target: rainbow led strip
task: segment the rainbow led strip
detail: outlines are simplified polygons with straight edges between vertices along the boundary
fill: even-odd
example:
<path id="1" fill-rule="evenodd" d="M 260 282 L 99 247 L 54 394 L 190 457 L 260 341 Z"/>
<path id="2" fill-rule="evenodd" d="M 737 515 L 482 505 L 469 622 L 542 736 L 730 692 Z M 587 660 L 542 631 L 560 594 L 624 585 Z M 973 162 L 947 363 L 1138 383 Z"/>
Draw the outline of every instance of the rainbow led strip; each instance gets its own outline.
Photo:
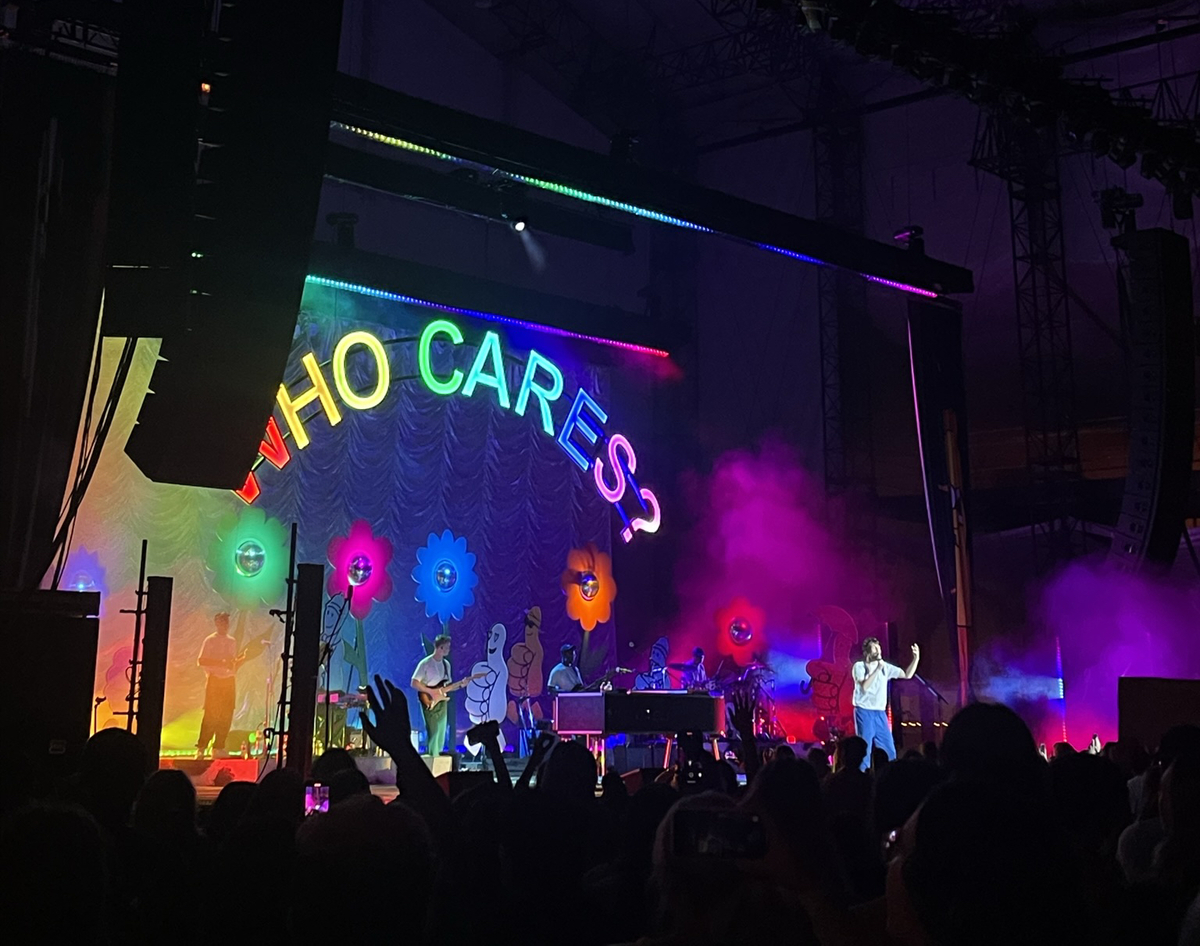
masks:
<path id="1" fill-rule="evenodd" d="M 556 327 L 489 312 L 439 303 L 363 285 L 316 275 L 310 275 L 305 278 L 307 283 L 436 310 L 514 326 L 550 335 L 580 340 L 642 354 L 663 358 L 669 357 L 669 352 L 646 346 L 574 332 Z"/>
<path id="2" fill-rule="evenodd" d="M 447 162 L 484 168 L 495 171 L 510 179 L 538 189 L 664 224 L 703 233 L 718 233 L 711 228 L 677 217 L 632 204 L 597 195 L 580 189 L 483 165 L 403 139 L 339 122 L 331 122 L 331 128 L 396 148 Z M 876 276 L 858 273 L 865 279 L 874 283 L 927 298 L 938 298 L 938 293 L 908 284 Z M 753 243 L 758 248 L 804 262 L 825 266 L 831 265 L 819 259 L 766 243 Z M 621 344 L 612 342 L 602 342 L 608 344 Z"/>

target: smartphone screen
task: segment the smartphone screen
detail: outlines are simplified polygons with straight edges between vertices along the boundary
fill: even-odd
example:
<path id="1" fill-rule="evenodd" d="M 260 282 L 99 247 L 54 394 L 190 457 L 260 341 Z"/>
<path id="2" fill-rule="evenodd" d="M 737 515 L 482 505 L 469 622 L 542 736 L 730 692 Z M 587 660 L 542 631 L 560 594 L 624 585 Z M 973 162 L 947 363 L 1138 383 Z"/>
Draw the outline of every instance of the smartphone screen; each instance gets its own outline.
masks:
<path id="1" fill-rule="evenodd" d="M 327 785 L 313 782 L 306 785 L 305 800 L 305 816 L 311 815 L 316 812 L 327 812 L 329 808 L 329 789 Z"/>
<path id="2" fill-rule="evenodd" d="M 759 816 L 739 811 L 682 810 L 676 813 L 673 824 L 675 853 L 679 855 L 709 857 L 755 859 L 766 855 L 766 837 Z"/>

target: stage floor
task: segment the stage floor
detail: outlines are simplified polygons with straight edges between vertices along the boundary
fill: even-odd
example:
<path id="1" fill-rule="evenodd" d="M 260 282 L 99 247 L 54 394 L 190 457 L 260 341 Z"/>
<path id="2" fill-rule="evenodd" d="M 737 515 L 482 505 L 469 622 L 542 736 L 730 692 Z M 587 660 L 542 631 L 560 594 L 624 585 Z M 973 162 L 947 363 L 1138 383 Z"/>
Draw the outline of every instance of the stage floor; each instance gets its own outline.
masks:
<path id="1" fill-rule="evenodd" d="M 274 759 L 230 757 L 215 759 L 195 759 L 184 756 L 160 757 L 160 768 L 178 769 L 188 775 L 196 790 L 198 804 L 203 806 L 212 804 L 224 786 L 233 781 L 257 782 L 268 771 L 274 768 Z M 355 762 L 371 783 L 371 792 L 386 802 L 398 796 L 390 761 L 386 756 L 355 757 Z M 525 768 L 525 760 L 514 755 L 505 759 L 511 778 L 515 782 Z M 441 756 L 436 761 L 433 774 L 441 775 L 452 770 L 451 756 Z M 478 763 L 468 763 L 460 766 L 459 771 L 480 771 Z"/>
<path id="2" fill-rule="evenodd" d="M 222 786 L 208 785 L 197 785 L 196 790 L 198 806 L 205 807 L 212 805 L 220 793 Z M 371 787 L 371 793 L 382 799 L 386 803 L 397 797 L 399 793 L 395 786 L 375 785 Z"/>

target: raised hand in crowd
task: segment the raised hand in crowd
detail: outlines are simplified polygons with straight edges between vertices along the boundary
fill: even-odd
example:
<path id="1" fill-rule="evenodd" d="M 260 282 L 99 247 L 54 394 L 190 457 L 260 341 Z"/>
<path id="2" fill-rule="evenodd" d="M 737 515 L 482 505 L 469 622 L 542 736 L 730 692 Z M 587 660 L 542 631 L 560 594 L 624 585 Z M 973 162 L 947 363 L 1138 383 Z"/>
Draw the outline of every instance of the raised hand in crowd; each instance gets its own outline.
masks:
<path id="1" fill-rule="evenodd" d="M 757 698 L 754 689 L 747 687 L 735 687 L 730 697 L 733 709 L 732 720 L 741 741 L 742 748 L 741 759 L 748 780 L 752 780 L 761 767 L 754 730 L 754 712 Z"/>
<path id="2" fill-rule="evenodd" d="M 530 753 L 526 766 L 515 787 L 518 790 L 524 790 L 529 788 L 533 776 L 545 761 L 550 751 L 556 743 L 558 738 L 554 732 L 540 732 L 536 738 Z"/>
<path id="3" fill-rule="evenodd" d="M 453 839 L 454 824 L 449 800 L 411 742 L 411 727 L 407 696 L 390 681 L 376 674 L 374 687 L 367 686 L 368 703 L 374 718 L 373 723 L 364 711 L 361 718 L 365 734 L 392 758 L 396 771 L 396 783 L 400 798 L 423 817 L 433 836 L 441 843 Z"/>
<path id="4" fill-rule="evenodd" d="M 375 718 L 373 724 L 364 711 L 361 718 L 364 731 L 373 742 L 394 758 L 407 750 L 416 751 L 411 742 L 411 726 L 406 695 L 391 682 L 376 674 L 374 687 L 367 686 L 368 705 Z"/>

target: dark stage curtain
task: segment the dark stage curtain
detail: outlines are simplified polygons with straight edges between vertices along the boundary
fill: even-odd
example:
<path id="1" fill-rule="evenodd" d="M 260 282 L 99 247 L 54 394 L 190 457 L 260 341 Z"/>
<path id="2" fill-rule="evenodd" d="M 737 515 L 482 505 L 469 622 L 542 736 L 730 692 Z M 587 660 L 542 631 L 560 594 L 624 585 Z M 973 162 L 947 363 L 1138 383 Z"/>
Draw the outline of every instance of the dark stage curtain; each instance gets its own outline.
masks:
<path id="1" fill-rule="evenodd" d="M 99 316 L 109 173 L 110 87 L 104 76 L 19 51 L 0 50 L 0 314 L 6 331 L 0 361 L 0 462 L 3 472 L 0 523 L 5 539 L 0 568 L 0 588 L 24 591 L 36 588 L 51 562 L 54 534 L 69 477 Z"/>

